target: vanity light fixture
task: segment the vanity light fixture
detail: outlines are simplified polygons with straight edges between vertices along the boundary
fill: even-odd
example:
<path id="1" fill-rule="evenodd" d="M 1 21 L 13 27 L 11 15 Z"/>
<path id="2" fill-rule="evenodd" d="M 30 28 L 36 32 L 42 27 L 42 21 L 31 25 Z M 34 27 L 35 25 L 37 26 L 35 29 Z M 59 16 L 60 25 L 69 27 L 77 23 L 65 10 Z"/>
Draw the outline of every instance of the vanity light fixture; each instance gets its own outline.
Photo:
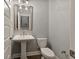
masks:
<path id="1" fill-rule="evenodd" d="M 25 10 L 29 10 L 28 9 L 27 5 L 28 7 L 29 3 L 28 0 L 26 0 L 26 4 L 27 6 L 26 5 Z"/>
<path id="2" fill-rule="evenodd" d="M 28 10 L 28 7 L 27 7 L 29 4 L 28 0 L 26 0 L 25 3 L 26 3 L 25 10 Z M 22 9 L 22 6 L 20 4 L 19 9 Z M 20 0 L 17 1 L 20 3 L 21 3 Z"/>
<path id="3" fill-rule="evenodd" d="M 21 4 L 19 7 L 19 9 L 22 9 Z M 20 1 L 21 0 L 18 0 L 19 3 L 20 5 Z"/>

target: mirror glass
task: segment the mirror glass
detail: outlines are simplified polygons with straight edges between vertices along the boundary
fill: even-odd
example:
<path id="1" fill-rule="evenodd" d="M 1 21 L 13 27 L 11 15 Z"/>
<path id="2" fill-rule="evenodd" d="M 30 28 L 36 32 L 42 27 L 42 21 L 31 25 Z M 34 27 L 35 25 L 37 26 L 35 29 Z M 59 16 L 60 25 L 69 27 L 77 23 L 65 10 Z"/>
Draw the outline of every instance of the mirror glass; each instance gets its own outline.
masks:
<path id="1" fill-rule="evenodd" d="M 20 22 L 20 28 L 23 30 L 29 30 L 29 16 L 21 16 L 20 20 L 21 24 Z"/>

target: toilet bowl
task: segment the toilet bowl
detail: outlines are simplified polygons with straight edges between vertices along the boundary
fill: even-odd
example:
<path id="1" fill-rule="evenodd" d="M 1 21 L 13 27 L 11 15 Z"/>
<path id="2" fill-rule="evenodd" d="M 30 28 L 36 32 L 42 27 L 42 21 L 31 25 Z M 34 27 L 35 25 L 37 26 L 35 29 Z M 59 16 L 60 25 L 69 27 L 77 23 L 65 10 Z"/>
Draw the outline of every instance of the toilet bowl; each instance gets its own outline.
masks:
<path id="1" fill-rule="evenodd" d="M 52 50 L 47 47 L 47 38 L 37 38 L 37 42 L 39 47 L 40 47 L 41 53 L 44 58 L 45 59 L 56 59 L 56 56 Z"/>
<path id="2" fill-rule="evenodd" d="M 56 56 L 55 55 L 53 51 L 48 48 L 41 48 L 41 53 L 44 57 L 46 59 L 55 59 Z"/>

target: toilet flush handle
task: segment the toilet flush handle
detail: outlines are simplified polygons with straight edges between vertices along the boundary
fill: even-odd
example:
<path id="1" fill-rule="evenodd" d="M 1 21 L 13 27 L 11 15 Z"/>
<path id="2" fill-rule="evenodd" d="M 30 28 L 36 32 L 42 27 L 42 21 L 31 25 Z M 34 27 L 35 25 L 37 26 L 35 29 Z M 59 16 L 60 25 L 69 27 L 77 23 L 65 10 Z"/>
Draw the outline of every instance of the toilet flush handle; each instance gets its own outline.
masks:
<path id="1" fill-rule="evenodd" d="M 66 51 L 61 51 L 62 54 L 66 54 Z"/>

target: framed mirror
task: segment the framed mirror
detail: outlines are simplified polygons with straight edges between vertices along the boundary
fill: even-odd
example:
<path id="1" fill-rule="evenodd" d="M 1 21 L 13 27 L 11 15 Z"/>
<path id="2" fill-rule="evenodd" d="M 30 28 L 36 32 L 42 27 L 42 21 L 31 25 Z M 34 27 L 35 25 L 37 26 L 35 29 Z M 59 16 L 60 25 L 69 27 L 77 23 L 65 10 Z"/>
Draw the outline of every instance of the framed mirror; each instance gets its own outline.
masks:
<path id="1" fill-rule="evenodd" d="M 18 30 L 23 30 L 32 31 L 33 25 L 32 27 L 33 23 L 33 16 L 32 18 L 33 14 L 32 16 L 32 11 L 33 10 L 29 9 L 26 11 L 24 10 L 23 12 L 21 9 L 21 13 L 19 10 L 18 15 Z"/>

